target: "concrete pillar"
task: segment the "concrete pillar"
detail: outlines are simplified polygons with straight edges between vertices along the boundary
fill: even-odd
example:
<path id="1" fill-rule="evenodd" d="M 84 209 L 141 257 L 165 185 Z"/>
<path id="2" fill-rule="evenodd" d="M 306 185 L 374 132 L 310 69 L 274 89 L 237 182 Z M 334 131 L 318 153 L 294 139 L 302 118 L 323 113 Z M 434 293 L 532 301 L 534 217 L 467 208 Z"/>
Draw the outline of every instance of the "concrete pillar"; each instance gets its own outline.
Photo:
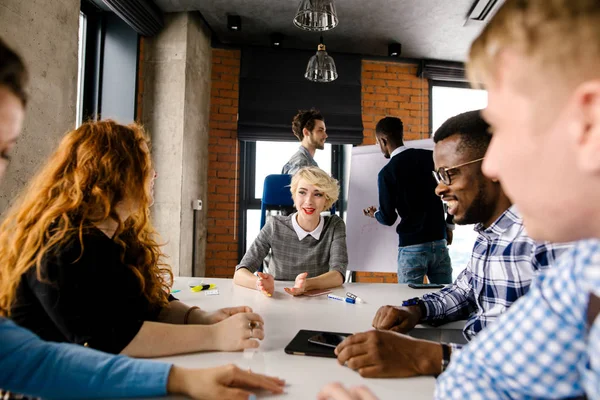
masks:
<path id="1" fill-rule="evenodd" d="M 29 91 L 30 96 L 23 133 L 12 155 L 12 160 L 7 174 L 0 188 L 0 212 L 4 212 L 8 205 L 23 188 L 56 147 L 65 132 L 75 127 L 76 111 L 76 96 L 78 65 L 78 32 L 80 0 L 55 0 L 51 1 L 37 0 L 2 0 L 0 7 L 0 37 L 20 54 L 27 65 L 30 75 Z"/>
<path id="2" fill-rule="evenodd" d="M 203 276 L 206 236 L 205 209 L 196 212 L 196 260 L 192 260 L 194 221 L 193 200 L 202 200 L 206 207 L 208 152 L 208 132 L 210 105 L 211 57 L 210 33 L 196 13 L 175 13 L 166 15 L 164 28 L 159 35 L 144 41 L 142 121 L 151 134 L 153 159 L 158 176 L 155 185 L 155 203 L 152 211 L 153 223 L 167 245 L 162 249 L 169 257 L 168 261 L 175 275 L 188 276 Z"/>

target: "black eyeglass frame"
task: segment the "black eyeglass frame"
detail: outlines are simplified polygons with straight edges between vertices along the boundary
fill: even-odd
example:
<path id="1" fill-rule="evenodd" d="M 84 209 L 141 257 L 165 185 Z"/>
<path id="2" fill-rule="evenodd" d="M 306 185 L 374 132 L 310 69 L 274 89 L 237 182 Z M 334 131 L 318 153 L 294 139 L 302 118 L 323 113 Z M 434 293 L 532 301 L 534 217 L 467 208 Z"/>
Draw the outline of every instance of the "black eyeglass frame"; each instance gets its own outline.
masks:
<path id="1" fill-rule="evenodd" d="M 436 171 L 432 171 L 433 176 L 438 184 L 441 182 L 448 186 L 452 184 L 451 178 L 448 172 L 452 170 L 458 169 L 464 166 L 472 164 L 484 160 L 484 157 L 474 160 L 451 167 L 441 167 Z"/>

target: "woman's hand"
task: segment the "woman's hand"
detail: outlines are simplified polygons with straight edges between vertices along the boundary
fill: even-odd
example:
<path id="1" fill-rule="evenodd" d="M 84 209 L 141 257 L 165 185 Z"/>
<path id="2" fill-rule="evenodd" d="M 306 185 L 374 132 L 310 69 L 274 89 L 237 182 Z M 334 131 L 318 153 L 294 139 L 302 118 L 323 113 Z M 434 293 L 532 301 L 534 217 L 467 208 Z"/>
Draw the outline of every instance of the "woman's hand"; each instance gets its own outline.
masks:
<path id="1" fill-rule="evenodd" d="M 258 272 L 257 274 L 259 278 L 256 283 L 256 288 L 266 296 L 271 297 L 274 292 L 274 277 L 267 273 Z"/>
<path id="2" fill-rule="evenodd" d="M 247 388 L 267 390 L 274 394 L 282 394 L 285 382 L 279 378 L 271 377 L 242 370 L 234 365 L 230 365 L 204 369 L 186 369 L 175 366 L 172 367 L 169 375 L 167 386 L 167 392 L 171 393 L 184 394 L 194 399 L 210 400 L 215 399 L 225 399 L 244 400 L 249 399 L 252 394 Z"/>
<path id="3" fill-rule="evenodd" d="M 217 323 L 222 321 L 230 317 L 239 313 L 250 313 L 254 310 L 247 306 L 239 306 L 235 307 L 224 308 L 211 312 L 199 310 L 194 310 L 193 314 L 189 320 L 191 324 L 199 324 L 208 325 Z"/>
<path id="4" fill-rule="evenodd" d="M 214 330 L 212 339 L 215 346 L 214 350 L 227 351 L 237 351 L 249 348 L 255 348 L 259 347 L 259 343 L 256 339 L 260 340 L 264 339 L 264 332 L 263 328 L 264 322 L 260 315 L 253 313 L 238 313 L 226 319 L 211 326 Z"/>
<path id="5" fill-rule="evenodd" d="M 300 274 L 296 277 L 294 287 L 292 288 L 284 288 L 285 291 L 289 294 L 294 296 L 298 296 L 304 294 L 306 290 L 306 282 L 308 273 L 306 272 L 305 272 Z"/>

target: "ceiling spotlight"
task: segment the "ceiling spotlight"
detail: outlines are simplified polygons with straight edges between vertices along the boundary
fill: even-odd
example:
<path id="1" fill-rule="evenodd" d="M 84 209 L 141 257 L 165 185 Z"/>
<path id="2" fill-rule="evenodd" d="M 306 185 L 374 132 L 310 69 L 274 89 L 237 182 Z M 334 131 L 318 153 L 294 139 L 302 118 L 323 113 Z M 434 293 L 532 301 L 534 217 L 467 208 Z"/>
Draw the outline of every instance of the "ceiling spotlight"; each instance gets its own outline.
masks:
<path id="1" fill-rule="evenodd" d="M 270 39 L 272 47 L 276 48 L 280 48 L 282 46 L 283 40 L 283 34 L 279 33 L 273 33 L 270 35 Z"/>
<path id="2" fill-rule="evenodd" d="M 388 46 L 388 55 L 391 57 L 399 57 L 401 53 L 401 44 L 399 43 L 390 43 Z"/>
<path id="3" fill-rule="evenodd" d="M 299 28 L 311 31 L 324 31 L 332 29 L 336 27 L 338 23 L 338 19 L 334 4 L 334 0 L 301 0 L 296 14 L 293 21 L 294 25 Z"/>
<path id="4" fill-rule="evenodd" d="M 227 25 L 229 30 L 234 31 L 241 31 L 242 27 L 241 22 L 241 17 L 238 15 L 228 15 L 227 18 Z"/>

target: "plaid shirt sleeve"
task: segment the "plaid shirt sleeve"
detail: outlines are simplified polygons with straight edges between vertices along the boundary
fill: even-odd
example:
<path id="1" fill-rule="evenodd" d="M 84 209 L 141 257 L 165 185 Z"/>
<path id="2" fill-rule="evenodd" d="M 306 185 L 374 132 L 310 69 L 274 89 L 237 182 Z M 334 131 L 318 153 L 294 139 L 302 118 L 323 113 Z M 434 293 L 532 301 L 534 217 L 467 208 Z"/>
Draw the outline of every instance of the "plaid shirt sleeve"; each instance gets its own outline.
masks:
<path id="1" fill-rule="evenodd" d="M 564 398 L 582 396 L 586 387 L 591 398 L 598 398 L 597 388 L 600 377 L 589 357 L 597 351 L 598 341 L 594 344 L 588 337 L 598 333 L 594 329 L 588 334 L 586 323 L 586 316 L 590 285 L 600 290 L 600 279 L 597 274 L 595 280 L 586 275 L 586 270 L 597 270 L 600 266 L 600 246 L 596 240 L 593 244 L 580 244 L 560 258 L 557 265 L 535 280 L 530 291 L 517 302 L 493 324 L 479 334 L 476 338 L 453 357 L 448 369 L 438 378 L 435 395 L 435 399 L 503 399 Z"/>
<path id="2" fill-rule="evenodd" d="M 476 309 L 476 304 L 474 296 L 472 280 L 472 273 L 470 269 L 470 261 L 466 268 L 460 274 L 452 285 L 446 287 L 438 292 L 431 293 L 424 295 L 422 299 L 428 314 L 423 319 L 423 321 L 439 320 L 443 319 L 449 321 L 465 319 Z"/>
<path id="3" fill-rule="evenodd" d="M 267 218 L 265 225 L 261 230 L 249 249 L 235 269 L 236 271 L 239 269 L 244 268 L 248 269 L 252 273 L 256 272 L 271 249 L 271 241 L 273 229 L 273 218 Z"/>

